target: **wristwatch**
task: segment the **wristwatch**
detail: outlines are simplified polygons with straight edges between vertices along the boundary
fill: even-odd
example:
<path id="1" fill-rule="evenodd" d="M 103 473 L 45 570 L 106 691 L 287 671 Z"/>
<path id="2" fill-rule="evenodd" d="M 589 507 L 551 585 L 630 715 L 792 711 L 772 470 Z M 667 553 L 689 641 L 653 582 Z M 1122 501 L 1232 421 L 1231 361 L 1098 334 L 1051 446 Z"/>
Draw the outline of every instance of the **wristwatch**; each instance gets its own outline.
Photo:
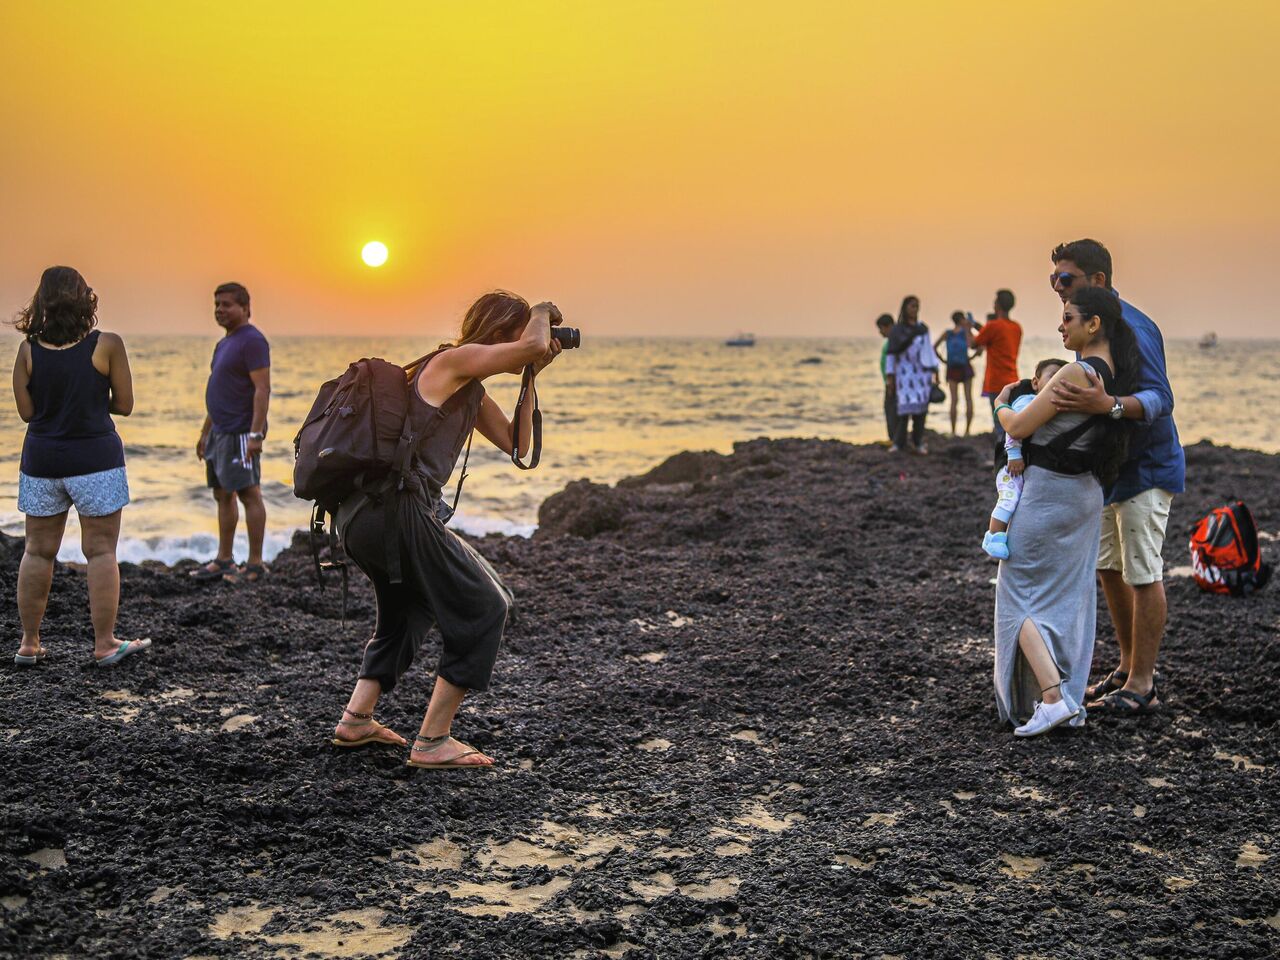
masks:
<path id="1" fill-rule="evenodd" d="M 1114 403 L 1108 414 L 1113 420 L 1119 420 L 1123 418 L 1124 414 L 1124 407 L 1122 401 L 1117 397 L 1112 397 Z"/>
<path id="2" fill-rule="evenodd" d="M 265 433 L 261 432 L 251 432 L 247 434 L 247 438 L 251 440 L 256 440 L 261 441 L 265 439 Z M 1114 416 L 1114 412 L 1112 415 Z"/>

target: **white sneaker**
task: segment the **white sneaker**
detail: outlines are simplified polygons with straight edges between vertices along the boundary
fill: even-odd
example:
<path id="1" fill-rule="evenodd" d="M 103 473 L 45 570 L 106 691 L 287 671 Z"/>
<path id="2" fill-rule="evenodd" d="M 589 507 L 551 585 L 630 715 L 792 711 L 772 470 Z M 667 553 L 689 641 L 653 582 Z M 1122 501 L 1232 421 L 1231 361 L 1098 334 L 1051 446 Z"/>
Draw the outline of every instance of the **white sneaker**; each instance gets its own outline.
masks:
<path id="1" fill-rule="evenodd" d="M 1042 734 L 1065 722 L 1074 718 L 1079 712 L 1079 707 L 1072 706 L 1065 698 L 1055 703 L 1037 702 L 1033 715 L 1024 725 L 1015 728 L 1014 736 L 1027 737 Z"/>

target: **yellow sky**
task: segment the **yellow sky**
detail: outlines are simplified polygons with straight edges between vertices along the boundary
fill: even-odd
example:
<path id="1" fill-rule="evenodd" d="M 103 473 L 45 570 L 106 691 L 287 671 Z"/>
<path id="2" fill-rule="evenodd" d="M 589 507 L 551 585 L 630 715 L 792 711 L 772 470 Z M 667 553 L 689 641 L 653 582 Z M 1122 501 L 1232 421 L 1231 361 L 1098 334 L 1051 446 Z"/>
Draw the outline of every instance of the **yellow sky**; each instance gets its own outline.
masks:
<path id="1" fill-rule="evenodd" d="M 1117 258 L 1117 286 L 1171 334 L 1280 335 L 1271 282 L 1280 237 L 1280 85 L 1272 62 L 1280 33 L 1280 5 L 1273 2 L 758 2 L 460 3 L 0 2 L 0 218 L 0 310 L 17 310 L 48 263 L 77 265 L 102 297 L 102 326 L 124 332 L 212 332 L 211 287 L 234 278 L 253 291 L 256 321 L 274 333 L 442 331 L 478 292 L 497 285 L 556 302 L 590 333 L 868 334 L 873 317 L 913 292 L 936 328 L 955 307 L 986 313 L 995 287 L 1013 287 L 1024 323 L 1047 333 L 1055 312 L 1047 254 L 1055 241 L 1089 234 L 1107 241 Z M 359 249 L 370 238 L 386 242 L 391 260 L 376 272 L 360 264 Z"/>

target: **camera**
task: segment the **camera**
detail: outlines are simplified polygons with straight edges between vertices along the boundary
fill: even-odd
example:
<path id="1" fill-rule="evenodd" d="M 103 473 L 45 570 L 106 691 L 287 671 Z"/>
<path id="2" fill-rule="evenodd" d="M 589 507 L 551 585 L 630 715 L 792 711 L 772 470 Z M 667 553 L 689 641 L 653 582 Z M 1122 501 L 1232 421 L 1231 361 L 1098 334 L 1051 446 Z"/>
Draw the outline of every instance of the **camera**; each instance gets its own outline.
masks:
<path id="1" fill-rule="evenodd" d="M 580 329 L 560 326 L 555 326 L 550 329 L 551 336 L 561 344 L 562 349 L 575 349 L 581 347 L 581 333 Z"/>

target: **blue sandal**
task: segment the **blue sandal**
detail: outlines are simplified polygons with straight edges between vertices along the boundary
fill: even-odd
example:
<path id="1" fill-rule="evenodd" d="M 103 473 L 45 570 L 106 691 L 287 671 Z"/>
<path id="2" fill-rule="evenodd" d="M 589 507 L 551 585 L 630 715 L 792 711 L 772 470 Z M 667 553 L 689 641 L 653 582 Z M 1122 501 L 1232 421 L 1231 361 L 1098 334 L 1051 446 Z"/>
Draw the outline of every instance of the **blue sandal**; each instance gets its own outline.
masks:
<path id="1" fill-rule="evenodd" d="M 95 665 L 100 668 L 112 666 L 133 655 L 145 651 L 151 644 L 151 640 L 146 638 L 136 640 L 124 641 L 116 651 L 107 657 L 95 661 Z"/>

